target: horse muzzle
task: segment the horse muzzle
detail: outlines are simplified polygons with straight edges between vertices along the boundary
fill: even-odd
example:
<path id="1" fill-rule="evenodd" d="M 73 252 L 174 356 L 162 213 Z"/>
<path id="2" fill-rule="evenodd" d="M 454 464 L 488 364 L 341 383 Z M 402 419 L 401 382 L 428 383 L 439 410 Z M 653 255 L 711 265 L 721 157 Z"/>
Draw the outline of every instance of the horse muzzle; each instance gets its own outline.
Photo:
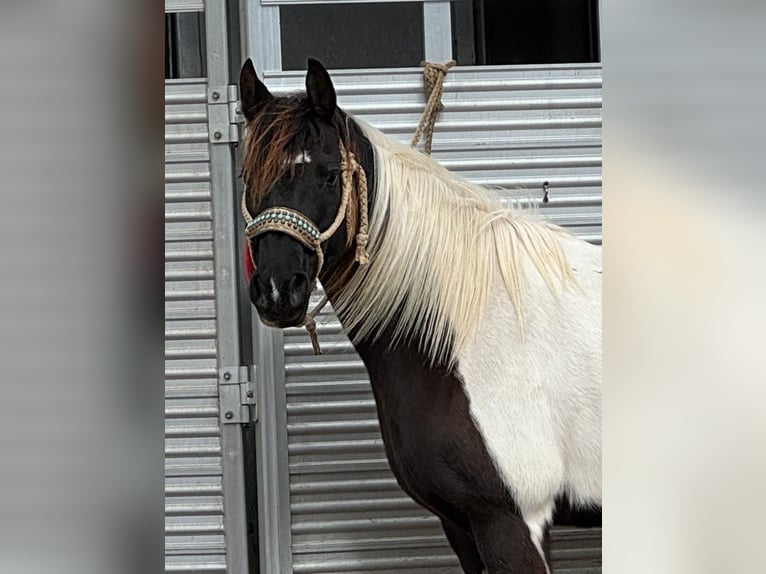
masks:
<path id="1" fill-rule="evenodd" d="M 301 325 L 304 321 L 309 301 L 311 289 L 311 282 L 306 274 L 298 272 L 285 277 L 278 277 L 262 273 L 256 271 L 251 278 L 250 287 L 250 297 L 263 323 L 271 327 L 283 328 Z"/>

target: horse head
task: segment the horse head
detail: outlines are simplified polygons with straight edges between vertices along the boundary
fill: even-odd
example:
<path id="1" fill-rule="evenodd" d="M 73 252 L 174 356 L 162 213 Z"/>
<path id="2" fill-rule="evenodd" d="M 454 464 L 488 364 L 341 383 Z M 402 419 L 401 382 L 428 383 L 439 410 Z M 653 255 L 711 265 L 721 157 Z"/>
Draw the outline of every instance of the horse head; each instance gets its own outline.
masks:
<path id="1" fill-rule="evenodd" d="M 354 153 L 356 138 L 352 120 L 337 107 L 334 85 L 326 69 L 317 60 L 309 59 L 305 94 L 275 98 L 257 76 L 252 62 L 248 59 L 240 72 L 241 109 L 247 123 L 243 143 L 243 174 L 246 190 L 243 200 L 243 213 L 249 221 L 246 233 L 254 270 L 249 280 L 250 297 L 262 321 L 269 326 L 284 327 L 300 325 L 305 318 L 310 295 L 317 278 L 329 278 L 346 256 L 353 252 L 352 243 L 359 226 L 357 186 L 359 167 Z"/>

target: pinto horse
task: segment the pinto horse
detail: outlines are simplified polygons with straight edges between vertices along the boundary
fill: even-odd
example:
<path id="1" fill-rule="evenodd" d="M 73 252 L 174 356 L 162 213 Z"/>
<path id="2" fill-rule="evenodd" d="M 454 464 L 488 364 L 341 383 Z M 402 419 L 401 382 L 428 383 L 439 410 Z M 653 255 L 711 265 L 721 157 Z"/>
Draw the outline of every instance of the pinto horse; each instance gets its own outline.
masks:
<path id="1" fill-rule="evenodd" d="M 457 177 L 425 155 L 395 142 L 338 107 L 331 77 L 319 61 L 309 60 L 305 94 L 275 98 L 258 78 L 250 59 L 240 71 L 241 109 L 247 121 L 244 139 L 243 198 L 247 243 L 252 257 L 249 296 L 264 324 L 281 328 L 312 323 L 306 307 L 318 279 L 369 373 L 387 457 L 396 480 L 410 497 L 440 518 L 447 537 L 466 574 L 551 573 L 549 527 L 554 523 L 590 526 L 601 522 L 601 249 L 521 209 L 503 207 L 491 191 Z"/>

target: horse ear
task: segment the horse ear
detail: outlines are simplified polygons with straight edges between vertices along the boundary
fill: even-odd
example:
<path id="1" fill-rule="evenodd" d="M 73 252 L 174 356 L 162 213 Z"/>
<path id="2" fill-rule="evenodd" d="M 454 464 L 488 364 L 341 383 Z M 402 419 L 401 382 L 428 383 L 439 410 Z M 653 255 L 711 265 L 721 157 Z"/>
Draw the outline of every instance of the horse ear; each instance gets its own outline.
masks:
<path id="1" fill-rule="evenodd" d="M 330 121 L 335 113 L 337 103 L 335 90 L 329 74 L 323 65 L 315 59 L 308 58 L 308 70 L 306 78 L 306 90 L 309 102 L 315 113 L 324 119 Z"/>
<path id="2" fill-rule="evenodd" d="M 265 85 L 261 82 L 256 73 L 252 60 L 248 58 L 241 69 L 240 78 L 240 90 L 241 110 L 243 114 L 248 120 L 252 119 L 252 109 L 258 104 L 273 97 Z"/>

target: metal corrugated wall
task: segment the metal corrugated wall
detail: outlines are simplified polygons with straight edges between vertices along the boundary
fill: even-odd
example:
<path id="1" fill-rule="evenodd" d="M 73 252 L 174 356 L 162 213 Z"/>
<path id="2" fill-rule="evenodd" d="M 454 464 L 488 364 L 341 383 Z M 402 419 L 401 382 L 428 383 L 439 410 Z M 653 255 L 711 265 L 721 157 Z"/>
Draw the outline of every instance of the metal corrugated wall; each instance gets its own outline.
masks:
<path id="1" fill-rule="evenodd" d="M 165 13 L 178 12 L 200 12 L 204 10 L 204 0 L 165 0 Z"/>
<path id="2" fill-rule="evenodd" d="M 284 430 L 288 454 L 281 483 L 289 483 L 289 536 L 293 569 L 295 573 L 382 572 L 456 573 L 461 572 L 435 517 L 418 507 L 398 487 L 386 461 L 376 417 L 375 406 L 366 372 L 333 314 L 323 314 L 317 323 L 324 355 L 315 357 L 303 329 L 288 329 L 284 334 L 283 357 L 275 358 L 275 364 L 284 364 L 287 424 Z M 540 202 L 543 182 L 548 182 L 550 202 L 541 208 L 546 216 L 592 242 L 601 242 L 601 68 L 597 65 L 452 69 L 445 82 L 444 111 L 437 122 L 433 156 L 452 170 L 476 182 L 503 188 L 503 197 Z M 402 141 L 408 141 L 423 108 L 423 84 L 420 70 L 332 73 L 341 106 Z M 558 571 L 600 572 L 600 530 L 557 529 L 554 535 L 554 564 Z M 303 74 L 266 73 L 266 83 L 275 94 L 302 89 Z"/>
<path id="3" fill-rule="evenodd" d="M 207 82 L 203 80 L 167 80 L 165 94 L 165 340 L 166 530 L 166 571 L 204 572 L 225 572 L 221 444 L 218 402 L 217 343 L 210 163 L 207 121 Z"/>
<path id="4" fill-rule="evenodd" d="M 166 11 L 204 12 L 202 17 L 176 18 L 177 35 L 173 50 L 195 61 L 196 66 L 180 66 L 174 72 L 191 74 L 206 69 L 208 77 L 165 81 L 165 267 L 166 373 L 165 382 L 166 572 L 248 574 L 248 563 L 243 440 L 240 420 L 232 415 L 249 411 L 241 408 L 239 374 L 244 373 L 239 340 L 238 286 L 236 256 L 238 236 L 232 150 L 229 141 L 236 132 L 229 86 L 229 18 L 226 0 L 167 0 Z M 227 421 L 222 422 L 221 410 L 225 408 Z"/>
<path id="5" fill-rule="evenodd" d="M 204 17 L 177 19 L 178 33 L 171 50 L 195 60 L 196 66 L 180 66 L 174 73 L 199 73 L 204 59 L 209 77 L 165 80 L 165 421 L 165 477 L 166 572 L 247 573 L 245 510 L 242 464 L 241 428 L 237 425 L 221 424 L 219 383 L 222 371 L 238 372 L 240 357 L 236 292 L 234 193 L 231 149 L 223 138 L 209 137 L 212 131 L 228 132 L 226 90 L 228 79 L 226 0 L 166 0 L 166 12 L 204 12 Z"/>

